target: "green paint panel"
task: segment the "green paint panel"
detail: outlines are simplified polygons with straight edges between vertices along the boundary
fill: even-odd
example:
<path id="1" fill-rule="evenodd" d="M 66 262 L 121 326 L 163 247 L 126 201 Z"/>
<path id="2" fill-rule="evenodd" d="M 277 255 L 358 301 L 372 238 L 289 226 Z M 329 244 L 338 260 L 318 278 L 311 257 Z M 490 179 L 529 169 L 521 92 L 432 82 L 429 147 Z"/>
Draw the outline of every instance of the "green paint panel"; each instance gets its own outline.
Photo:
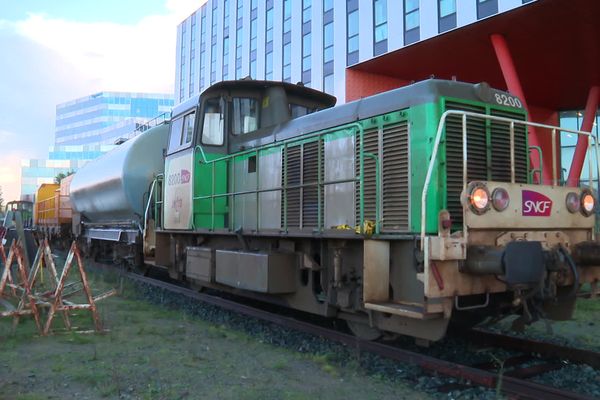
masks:
<path id="1" fill-rule="evenodd" d="M 418 234 L 421 229 L 421 198 L 428 167 L 433 150 L 434 143 L 439 121 L 442 111 L 439 103 L 429 103 L 412 107 L 408 112 L 410 123 L 409 127 L 411 160 L 411 194 L 410 198 L 411 216 L 411 231 Z M 445 186 L 439 177 L 443 174 L 445 158 L 442 153 L 438 150 L 437 162 L 432 174 L 426 205 L 427 212 L 426 233 L 437 233 L 437 215 L 444 201 Z"/>
<path id="2" fill-rule="evenodd" d="M 223 194 L 227 193 L 228 179 L 228 162 L 225 160 L 206 164 L 201 162 L 202 156 L 200 152 L 196 152 L 194 158 L 195 165 L 194 176 L 193 224 L 194 228 L 217 229 L 225 228 L 228 220 L 228 197 L 220 197 L 201 199 L 198 197 L 210 196 L 214 194 Z M 222 154 L 214 154 L 206 153 L 205 155 L 207 160 L 213 160 L 222 157 Z"/>

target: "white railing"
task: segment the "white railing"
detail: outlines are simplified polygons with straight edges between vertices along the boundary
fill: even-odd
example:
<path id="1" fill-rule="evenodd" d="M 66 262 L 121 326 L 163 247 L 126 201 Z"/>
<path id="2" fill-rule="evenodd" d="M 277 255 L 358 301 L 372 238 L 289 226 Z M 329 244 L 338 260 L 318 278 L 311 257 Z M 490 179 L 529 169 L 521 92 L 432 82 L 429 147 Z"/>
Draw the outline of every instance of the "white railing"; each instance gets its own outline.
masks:
<path id="1" fill-rule="evenodd" d="M 436 164 L 438 150 L 447 120 L 448 116 L 460 116 L 462 119 L 462 142 L 463 158 L 462 162 L 463 166 L 462 170 L 463 174 L 463 192 L 467 187 L 468 182 L 467 167 L 467 117 L 509 123 L 510 149 L 510 167 L 511 183 L 515 183 L 515 167 L 514 152 L 515 148 L 514 137 L 515 126 L 520 125 L 526 127 L 532 127 L 544 129 L 551 131 L 552 150 L 552 185 L 558 186 L 557 165 L 556 132 L 566 132 L 581 135 L 588 136 L 589 187 L 592 188 L 593 184 L 593 163 L 591 151 L 595 148 L 596 158 L 596 172 L 600 178 L 600 156 L 598 142 L 597 138 L 592 135 L 588 132 L 548 125 L 483 114 L 464 111 L 452 110 L 448 110 L 442 114 L 437 130 L 432 155 L 429 164 L 422 192 L 421 207 L 421 250 L 424 250 L 424 242 L 426 231 L 426 203 L 432 174 Z M 466 242 L 467 236 L 467 232 L 466 219 L 463 214 L 463 238 Z"/>

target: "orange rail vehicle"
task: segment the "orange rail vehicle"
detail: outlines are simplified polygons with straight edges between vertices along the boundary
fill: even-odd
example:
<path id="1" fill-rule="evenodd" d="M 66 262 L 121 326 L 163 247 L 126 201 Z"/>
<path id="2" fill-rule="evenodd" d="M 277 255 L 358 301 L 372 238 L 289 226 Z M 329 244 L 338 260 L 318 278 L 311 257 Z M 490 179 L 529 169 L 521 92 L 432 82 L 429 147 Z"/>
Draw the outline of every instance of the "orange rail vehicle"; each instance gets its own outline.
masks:
<path id="1" fill-rule="evenodd" d="M 72 216 L 73 212 L 69 196 L 72 175 L 61 180 L 61 184 L 42 184 L 38 189 L 36 194 L 34 212 L 34 224 L 40 232 L 50 237 L 70 235 L 72 222 Z"/>

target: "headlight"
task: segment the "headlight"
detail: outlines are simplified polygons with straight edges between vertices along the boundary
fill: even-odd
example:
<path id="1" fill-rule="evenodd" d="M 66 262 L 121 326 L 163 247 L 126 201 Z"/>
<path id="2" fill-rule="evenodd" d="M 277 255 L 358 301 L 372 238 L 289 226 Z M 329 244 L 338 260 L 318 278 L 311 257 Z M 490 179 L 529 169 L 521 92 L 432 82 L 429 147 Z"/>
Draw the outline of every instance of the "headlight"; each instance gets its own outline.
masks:
<path id="1" fill-rule="evenodd" d="M 471 207 L 474 212 L 478 214 L 482 214 L 488 210 L 490 203 L 489 201 L 490 197 L 489 192 L 485 186 L 481 184 L 474 186 L 469 195 L 469 200 Z"/>
<path id="2" fill-rule="evenodd" d="M 494 208 L 498 211 L 502 211 L 506 209 L 510 202 L 510 198 L 508 192 L 503 188 L 496 188 L 492 193 L 492 204 Z"/>
<path id="3" fill-rule="evenodd" d="M 566 197 L 566 206 L 569 212 L 574 213 L 578 212 L 580 209 L 580 198 L 578 194 L 574 192 L 569 192 Z"/>
<path id="4" fill-rule="evenodd" d="M 595 199 L 592 193 L 587 189 L 583 191 L 581 198 L 581 210 L 583 214 L 587 216 L 591 215 L 594 211 L 595 207 Z"/>

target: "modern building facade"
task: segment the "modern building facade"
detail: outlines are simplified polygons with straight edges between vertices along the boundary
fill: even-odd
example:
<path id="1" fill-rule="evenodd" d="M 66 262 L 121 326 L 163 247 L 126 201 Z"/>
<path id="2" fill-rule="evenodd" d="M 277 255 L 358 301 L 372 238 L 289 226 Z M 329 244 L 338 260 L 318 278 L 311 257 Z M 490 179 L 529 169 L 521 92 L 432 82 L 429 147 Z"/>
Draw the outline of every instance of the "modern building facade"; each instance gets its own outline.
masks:
<path id="1" fill-rule="evenodd" d="M 59 173 L 65 174 L 75 171 L 90 161 L 112 149 L 118 142 L 128 139 L 142 131 L 155 119 L 168 118 L 173 104 L 172 95 L 162 94 L 130 93 L 120 92 L 102 92 L 57 105 L 56 113 L 55 145 L 50 147 L 48 159 L 36 159 L 22 160 L 21 173 L 21 195 L 33 195 L 41 183 L 52 183 Z"/>
<path id="2" fill-rule="evenodd" d="M 56 146 L 75 145 L 91 145 L 96 144 L 101 145 L 112 144 L 119 138 L 126 138 L 134 132 L 136 127 L 163 113 L 169 113 L 173 105 L 172 95 L 160 94 L 132 93 L 118 92 L 101 92 L 92 95 L 77 99 L 58 105 L 56 109 L 56 119 L 55 142 Z"/>
<path id="3" fill-rule="evenodd" d="M 336 96 L 339 103 L 346 100 L 346 68 L 489 17 L 525 5 L 533 0 L 280 0 L 209 0 L 178 26 L 175 87 L 175 102 L 179 103 L 218 81 L 245 77 L 303 83 L 308 86 L 325 91 Z"/>

